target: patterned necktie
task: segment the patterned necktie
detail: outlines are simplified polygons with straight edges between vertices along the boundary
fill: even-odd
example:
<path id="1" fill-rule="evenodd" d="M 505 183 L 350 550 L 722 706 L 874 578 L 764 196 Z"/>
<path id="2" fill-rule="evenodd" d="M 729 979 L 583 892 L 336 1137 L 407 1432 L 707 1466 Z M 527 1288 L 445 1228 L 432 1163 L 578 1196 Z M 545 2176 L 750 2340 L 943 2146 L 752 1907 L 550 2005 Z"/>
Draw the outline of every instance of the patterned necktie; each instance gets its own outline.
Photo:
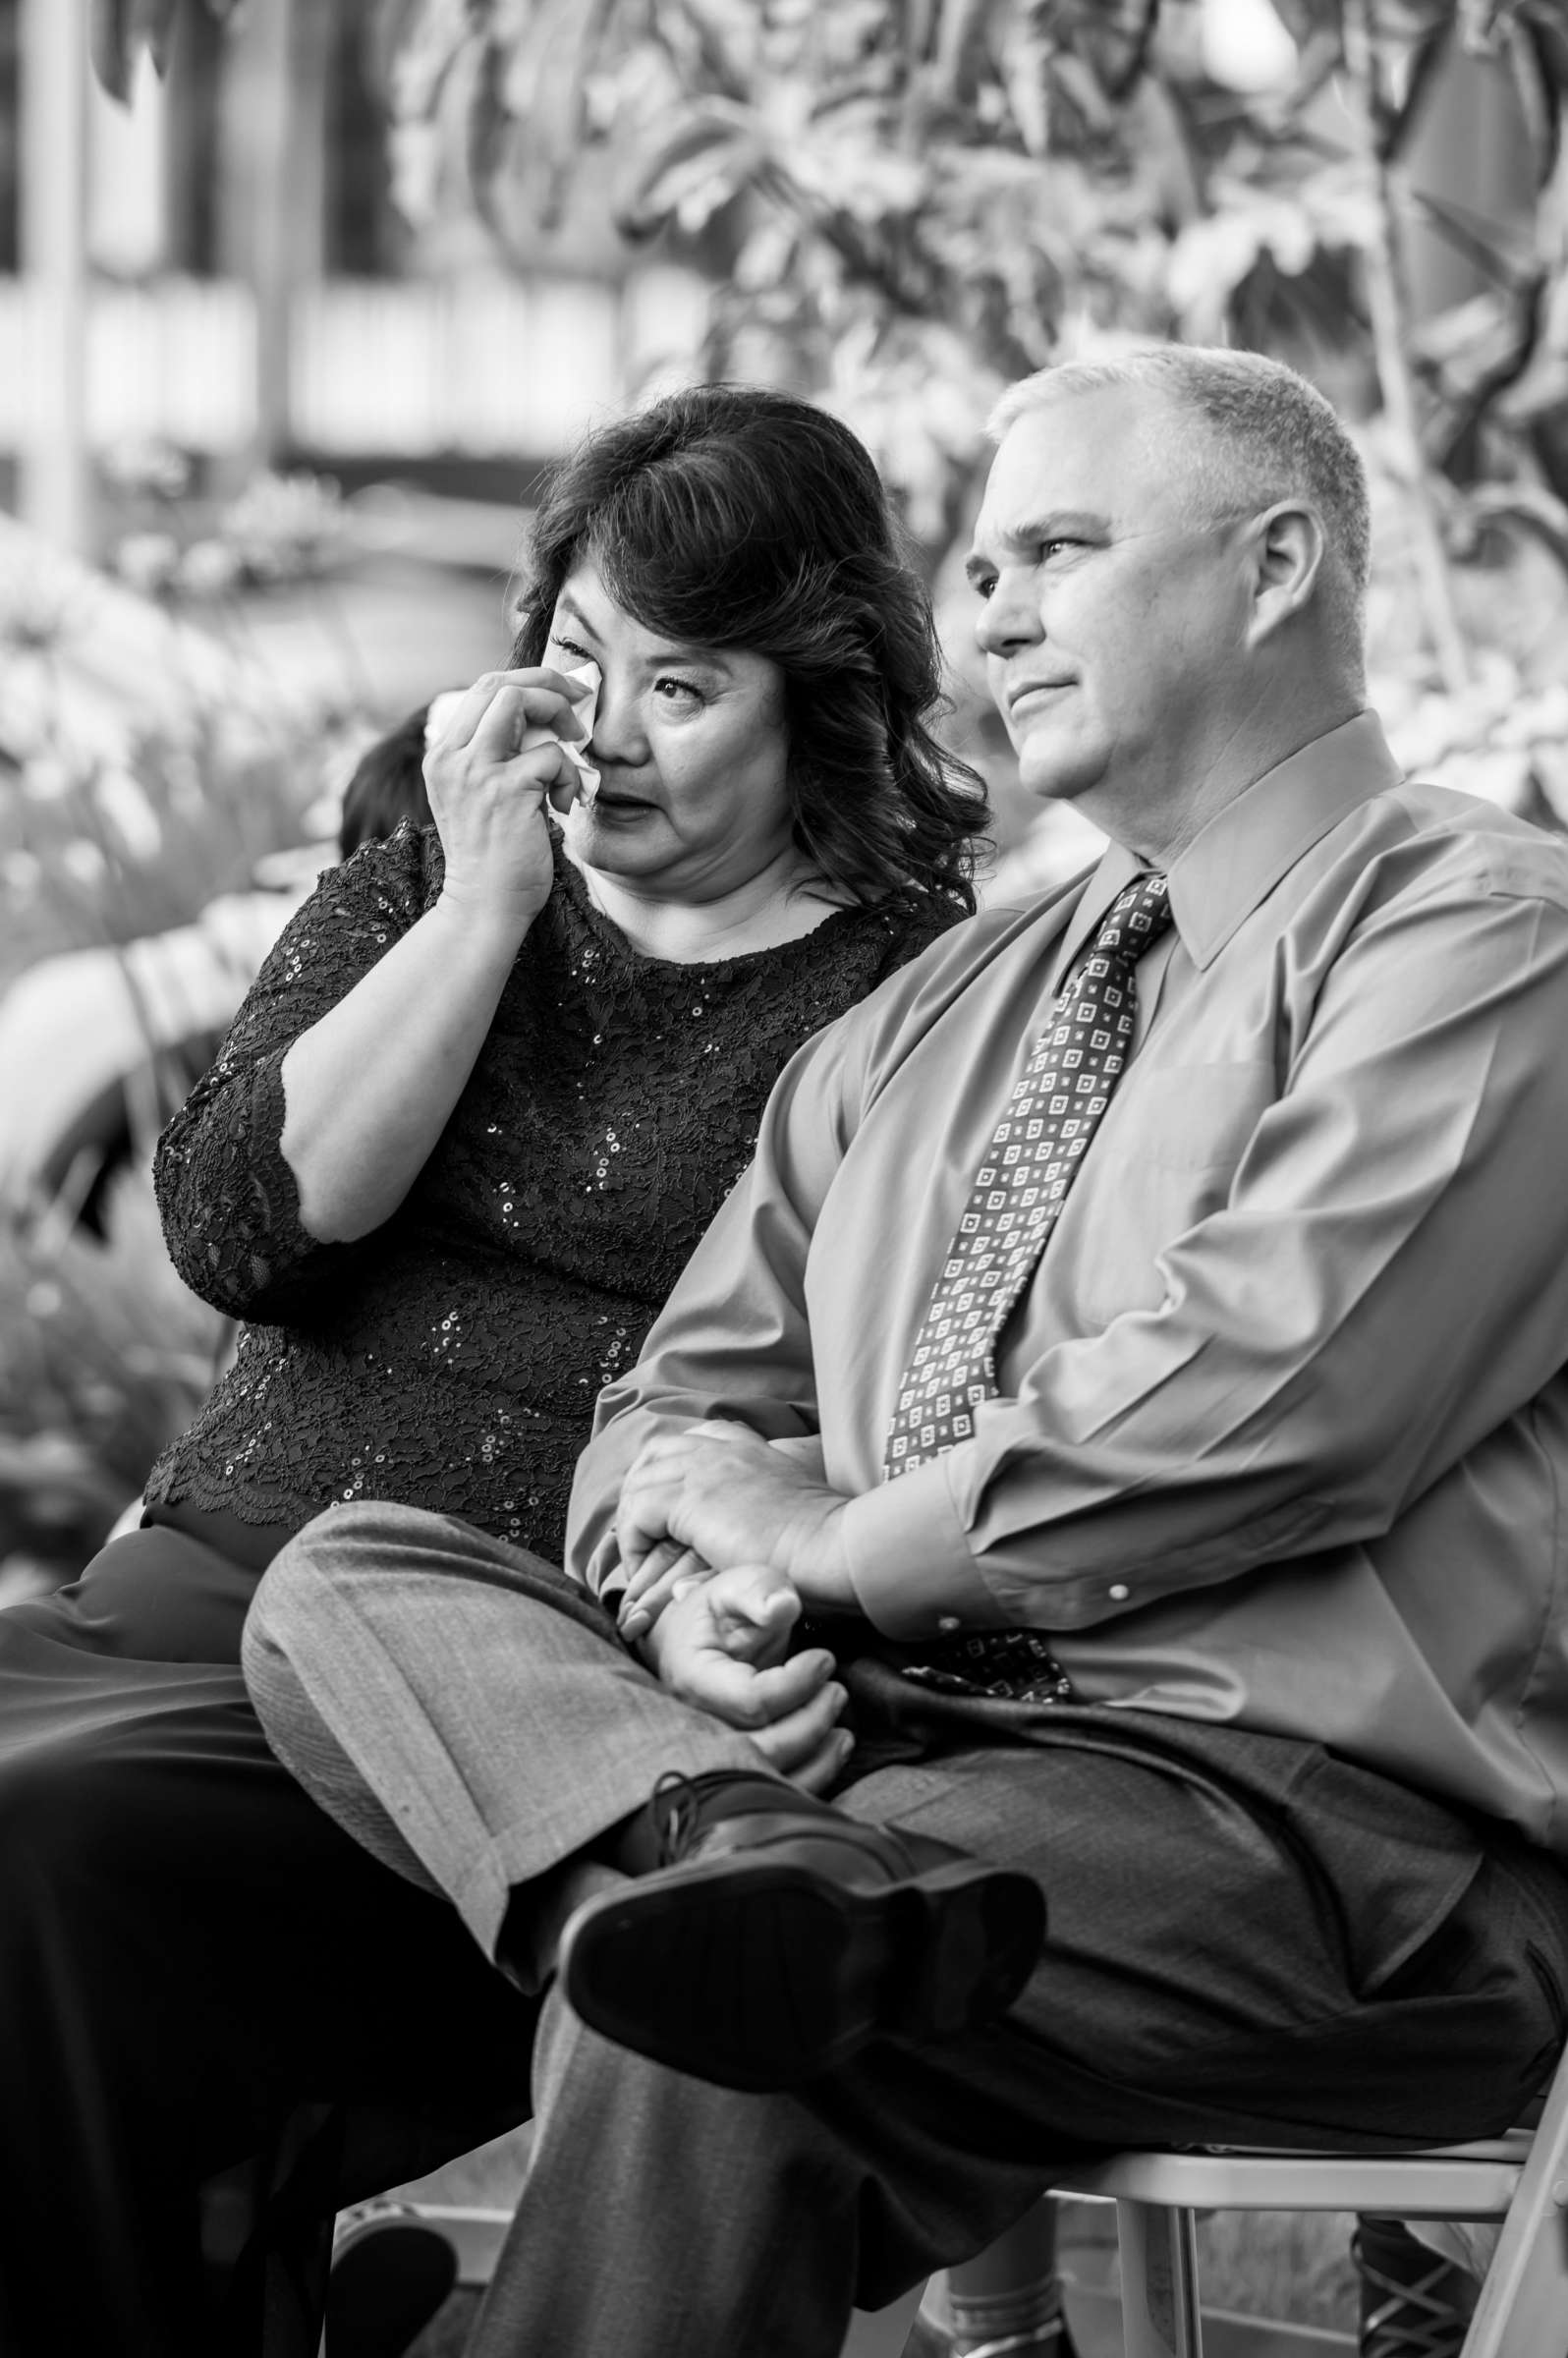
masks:
<path id="1" fill-rule="evenodd" d="M 1172 922 L 1165 877 L 1148 872 L 1122 890 L 1103 920 L 1086 956 L 1069 976 L 990 1143 L 915 1343 L 888 1432 L 882 1479 L 895 1479 L 972 1436 L 976 1405 L 996 1395 L 994 1360 L 1001 1329 L 1032 1276 L 1126 1062 L 1136 1023 L 1136 962 Z M 1035 1701 L 1070 1700 L 1071 1686 L 1045 1640 L 1031 1630 L 969 1633 L 936 1641 L 904 1664 L 906 1674 L 945 1688 Z"/>

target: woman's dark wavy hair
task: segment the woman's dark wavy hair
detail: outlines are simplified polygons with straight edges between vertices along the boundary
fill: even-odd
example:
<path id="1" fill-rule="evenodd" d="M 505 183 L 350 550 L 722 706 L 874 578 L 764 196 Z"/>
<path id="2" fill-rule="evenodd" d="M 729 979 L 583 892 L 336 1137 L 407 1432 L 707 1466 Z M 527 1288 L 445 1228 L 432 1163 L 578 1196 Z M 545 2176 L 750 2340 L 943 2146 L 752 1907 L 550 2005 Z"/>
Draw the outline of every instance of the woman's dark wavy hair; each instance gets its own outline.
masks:
<path id="1" fill-rule="evenodd" d="M 926 721 L 946 708 L 929 600 L 908 558 L 872 460 L 851 431 L 824 412 L 779 391 L 717 384 L 677 393 L 591 435 L 553 477 L 534 518 L 525 564 L 524 617 L 511 659 L 520 667 L 545 662 L 551 613 L 565 580 L 580 563 L 593 563 L 613 600 L 644 627 L 697 647 L 749 649 L 782 668 L 795 841 L 829 881 L 861 904 L 930 893 L 972 912 L 975 842 L 988 820 L 984 784 L 974 769 L 936 743 Z"/>

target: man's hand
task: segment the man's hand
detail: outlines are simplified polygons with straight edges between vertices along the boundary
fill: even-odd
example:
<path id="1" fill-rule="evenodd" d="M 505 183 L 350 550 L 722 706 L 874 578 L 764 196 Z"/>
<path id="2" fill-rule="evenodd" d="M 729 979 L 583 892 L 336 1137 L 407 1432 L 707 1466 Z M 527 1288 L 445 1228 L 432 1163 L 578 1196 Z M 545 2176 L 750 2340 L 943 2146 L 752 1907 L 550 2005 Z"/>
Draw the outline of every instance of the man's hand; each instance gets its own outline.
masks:
<path id="1" fill-rule="evenodd" d="M 623 1486 L 617 1523 L 621 1566 L 628 1579 L 620 1627 L 630 1640 L 645 1632 L 691 1571 L 690 1552 L 717 1567 L 758 1562 L 785 1576 L 806 1603 L 843 1609 L 855 1604 L 840 1531 L 847 1498 L 825 1486 L 815 1468 L 775 1449 L 747 1426 L 711 1420 L 649 1442 L 633 1463 Z"/>
<path id="2" fill-rule="evenodd" d="M 774 1768 L 808 1791 L 824 1791 L 842 1770 L 854 1740 L 836 1724 L 846 1691 L 832 1682 L 833 1656 L 816 1648 L 785 1659 L 790 1633 L 800 1613 L 800 1600 L 790 1583 L 764 1565 L 751 1563 L 690 1582 L 663 1611 L 640 1651 L 670 1693 L 748 1734 Z"/>

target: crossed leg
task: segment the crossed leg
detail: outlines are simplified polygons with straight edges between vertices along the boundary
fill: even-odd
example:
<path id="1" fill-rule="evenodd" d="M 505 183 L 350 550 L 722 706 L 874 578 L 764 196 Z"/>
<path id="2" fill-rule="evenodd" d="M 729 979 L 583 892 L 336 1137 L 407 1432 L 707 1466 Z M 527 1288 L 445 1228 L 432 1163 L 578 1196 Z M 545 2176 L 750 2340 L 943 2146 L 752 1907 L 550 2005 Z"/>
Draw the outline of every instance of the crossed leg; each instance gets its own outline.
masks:
<path id="1" fill-rule="evenodd" d="M 1021 2216 L 1066 2156 L 1136 2140 L 1383 2145 L 1491 2132 L 1506 2125 L 1551 2063 L 1568 1973 L 1568 1895 L 1555 1866 L 1500 1833 L 1490 1842 L 1439 1806 L 1304 1745 L 1105 1712 L 1048 1712 L 915 1694 L 884 1663 L 867 1658 L 846 1670 L 865 1734 L 862 1774 L 841 1797 L 851 1816 L 930 1835 L 1033 1874 L 1049 1896 L 1052 1932 L 1031 1984 L 1005 2023 L 935 2048 L 881 2043 L 792 2096 L 738 2095 L 666 2070 L 593 2037 L 551 1992 L 535 2056 L 536 2144 L 517 2220 L 481 2321 L 475 2358 L 547 2347 L 567 2358 L 670 2358 L 694 2348 L 743 2347 L 762 2358 L 833 2358 L 855 2301 L 877 2307 L 930 2269 L 969 2257 Z M 281 1754 L 371 1848 L 377 1815 L 489 1945 L 514 1894 L 539 1894 L 539 1973 L 580 1853 L 644 1798 L 661 1771 L 756 1767 L 752 1747 L 660 1690 L 621 1650 L 603 1613 L 552 1569 L 450 1521 L 368 1507 L 310 1528 L 279 1560 L 259 1597 L 246 1655 L 260 1712 Z"/>

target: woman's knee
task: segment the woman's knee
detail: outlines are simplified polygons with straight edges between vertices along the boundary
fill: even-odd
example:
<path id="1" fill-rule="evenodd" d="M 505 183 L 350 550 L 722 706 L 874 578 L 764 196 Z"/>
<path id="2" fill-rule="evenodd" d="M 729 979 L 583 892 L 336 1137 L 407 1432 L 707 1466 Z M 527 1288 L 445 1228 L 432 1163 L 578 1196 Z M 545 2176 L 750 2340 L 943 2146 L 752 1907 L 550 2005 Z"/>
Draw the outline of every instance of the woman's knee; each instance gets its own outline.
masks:
<path id="1" fill-rule="evenodd" d="M 0 1761 L 0 1888 L 5 1895 L 0 1918 L 12 1933 L 21 1933 L 43 1900 L 54 1915 L 76 1895 L 89 1911 L 102 1905 L 112 1887 L 126 1881 L 134 1856 L 123 1768 L 81 1744 L 62 1740 Z"/>

